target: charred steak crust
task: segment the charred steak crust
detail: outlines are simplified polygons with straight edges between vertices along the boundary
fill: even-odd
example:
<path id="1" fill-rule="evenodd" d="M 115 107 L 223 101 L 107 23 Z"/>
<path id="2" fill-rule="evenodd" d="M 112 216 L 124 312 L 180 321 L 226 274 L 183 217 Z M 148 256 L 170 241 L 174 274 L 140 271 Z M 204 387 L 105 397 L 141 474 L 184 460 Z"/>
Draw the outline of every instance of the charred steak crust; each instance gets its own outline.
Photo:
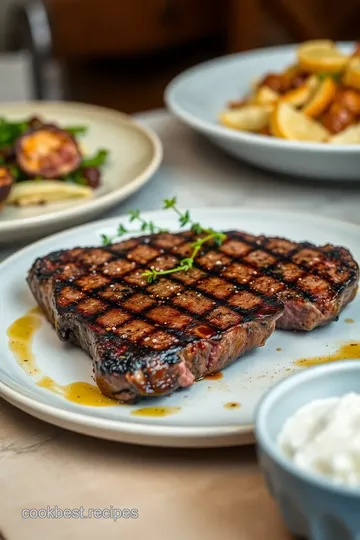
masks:
<path id="1" fill-rule="evenodd" d="M 29 286 L 62 340 L 72 342 L 82 347 L 93 359 L 96 381 L 103 393 L 123 401 L 133 401 L 142 396 L 164 395 L 180 387 L 190 386 L 196 380 L 218 371 L 254 347 L 263 346 L 275 327 L 308 330 L 336 319 L 340 311 L 356 294 L 359 273 L 357 264 L 346 249 L 329 245 L 320 248 L 308 243 L 296 243 L 280 238 L 257 237 L 231 230 L 222 246 L 206 245 L 197 258 L 193 270 L 166 275 L 150 285 L 140 274 L 151 265 L 160 270 L 172 268 L 183 258 L 189 255 L 194 237 L 191 232 L 176 234 L 165 233 L 139 237 L 101 248 L 77 248 L 55 252 L 34 262 L 28 277 Z"/>

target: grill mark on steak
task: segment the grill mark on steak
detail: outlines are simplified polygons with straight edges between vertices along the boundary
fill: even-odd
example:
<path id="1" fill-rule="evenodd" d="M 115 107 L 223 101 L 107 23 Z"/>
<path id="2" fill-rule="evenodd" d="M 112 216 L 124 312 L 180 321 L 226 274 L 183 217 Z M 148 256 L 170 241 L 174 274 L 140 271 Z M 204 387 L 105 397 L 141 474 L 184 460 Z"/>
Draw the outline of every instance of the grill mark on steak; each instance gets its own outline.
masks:
<path id="1" fill-rule="evenodd" d="M 145 269 L 154 266 L 159 269 L 171 268 L 188 254 L 195 235 L 189 231 L 177 234 L 164 233 L 127 240 L 114 245 L 100 248 L 77 248 L 52 253 L 46 257 L 37 259 L 29 273 L 28 280 L 32 292 L 55 326 L 59 337 L 81 346 L 93 359 L 96 380 L 103 393 L 129 402 L 140 396 L 164 394 L 183 386 L 189 386 L 194 380 L 219 370 L 252 348 L 263 345 L 275 327 L 307 330 L 335 319 L 339 312 L 355 295 L 358 279 L 358 267 L 347 250 L 329 245 L 319 248 L 309 243 L 295 243 L 279 238 L 256 237 L 235 231 L 227 232 L 227 239 L 219 249 L 214 243 L 205 244 L 190 271 L 170 274 L 150 284 L 140 275 Z"/>

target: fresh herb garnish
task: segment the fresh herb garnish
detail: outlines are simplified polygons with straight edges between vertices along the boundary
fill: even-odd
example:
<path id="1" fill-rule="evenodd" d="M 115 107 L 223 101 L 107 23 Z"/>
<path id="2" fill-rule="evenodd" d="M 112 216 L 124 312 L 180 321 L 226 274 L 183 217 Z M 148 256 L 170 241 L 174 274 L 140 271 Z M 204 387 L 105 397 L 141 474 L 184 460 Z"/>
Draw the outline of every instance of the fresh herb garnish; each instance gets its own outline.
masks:
<path id="1" fill-rule="evenodd" d="M 1 116 L 0 121 L 0 147 L 5 146 L 12 146 L 18 138 L 26 132 L 29 128 L 29 123 L 24 121 L 18 122 L 10 122 Z"/>
<path id="2" fill-rule="evenodd" d="M 105 149 L 100 149 L 95 155 L 91 157 L 87 157 L 83 158 L 81 166 L 84 167 L 99 167 L 105 164 L 106 161 L 109 153 L 109 151 Z"/>
<path id="3" fill-rule="evenodd" d="M 88 128 L 85 126 L 68 126 L 64 128 L 65 131 L 71 135 L 76 137 L 77 136 L 85 135 L 88 131 Z"/>
<path id="4" fill-rule="evenodd" d="M 185 258 L 180 261 L 179 265 L 173 268 L 165 270 L 157 270 L 153 267 L 145 271 L 142 275 L 147 278 L 148 282 L 152 283 L 160 276 L 182 271 L 187 271 L 192 268 L 196 257 L 203 245 L 211 241 L 215 242 L 219 247 L 227 237 L 224 233 L 216 231 L 210 228 L 204 228 L 197 222 L 192 221 L 189 210 L 186 210 L 183 214 L 176 206 L 177 199 L 174 196 L 173 198 L 164 200 L 164 210 L 173 209 L 178 216 L 180 227 L 184 227 L 189 224 L 191 230 L 197 235 L 205 235 L 195 240 L 191 245 L 192 251 L 190 256 Z M 140 221 L 140 230 L 152 234 L 156 232 L 168 232 L 158 227 L 151 221 L 147 221 L 142 218 L 139 210 L 129 211 L 129 222 Z M 117 234 L 114 238 L 104 234 L 101 234 L 103 246 L 111 245 L 115 239 L 125 234 L 130 232 L 123 224 L 119 224 Z"/>
<path id="5" fill-rule="evenodd" d="M 322 82 L 326 79 L 328 78 L 332 78 L 336 83 L 340 82 L 341 78 L 341 73 L 335 73 L 321 72 L 317 74 L 317 76 L 320 82 Z"/>
<path id="6" fill-rule="evenodd" d="M 65 182 L 72 183 L 80 185 L 87 185 L 87 181 L 85 177 L 84 176 L 82 169 L 80 168 L 62 178 Z"/>

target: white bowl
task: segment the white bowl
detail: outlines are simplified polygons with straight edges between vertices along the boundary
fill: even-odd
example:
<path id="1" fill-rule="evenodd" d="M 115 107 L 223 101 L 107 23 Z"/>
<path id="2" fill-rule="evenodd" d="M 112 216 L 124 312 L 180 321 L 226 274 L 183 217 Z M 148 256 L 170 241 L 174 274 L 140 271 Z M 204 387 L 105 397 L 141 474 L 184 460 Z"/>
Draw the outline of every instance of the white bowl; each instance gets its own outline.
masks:
<path id="1" fill-rule="evenodd" d="M 219 124 L 218 117 L 228 101 L 241 98 L 249 92 L 252 81 L 270 72 L 282 70 L 295 61 L 296 45 L 268 48 L 223 57 L 204 63 L 189 69 L 178 76 L 170 83 L 165 92 L 165 101 L 171 112 L 184 122 L 205 135 L 213 142 L 227 152 L 260 167 L 278 172 L 323 180 L 360 181 L 360 145 L 330 145 L 326 143 L 312 143 L 291 141 L 233 130 Z M 354 48 L 351 43 L 342 43 L 338 46 L 347 54 Z"/>
<path id="2" fill-rule="evenodd" d="M 329 479 L 300 469 L 279 449 L 277 442 L 277 438 L 286 420 L 304 405 L 314 400 L 342 396 L 350 392 L 360 392 L 360 362 L 353 360 L 335 362 L 310 368 L 290 376 L 273 387 L 261 401 L 256 414 L 256 433 L 259 461 L 269 490 L 277 502 L 286 524 L 293 534 L 297 537 L 315 540 L 360 540 L 360 488 L 332 483 Z"/>

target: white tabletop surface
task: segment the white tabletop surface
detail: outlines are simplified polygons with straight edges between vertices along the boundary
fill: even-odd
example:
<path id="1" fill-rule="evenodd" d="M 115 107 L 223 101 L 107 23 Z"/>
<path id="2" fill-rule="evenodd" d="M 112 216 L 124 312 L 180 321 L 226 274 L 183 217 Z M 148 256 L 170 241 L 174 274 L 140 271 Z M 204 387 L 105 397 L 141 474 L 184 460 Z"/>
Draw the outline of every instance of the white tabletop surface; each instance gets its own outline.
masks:
<path id="1" fill-rule="evenodd" d="M 158 133 L 164 145 L 164 161 L 159 171 L 149 183 L 138 193 L 102 217 L 110 217 L 120 215 L 134 208 L 139 208 L 143 211 L 161 208 L 162 199 L 176 195 L 180 206 L 185 208 L 228 206 L 242 208 L 261 208 L 313 213 L 353 222 L 360 224 L 360 183 L 351 185 L 319 182 L 278 175 L 258 169 L 229 157 L 224 154 L 205 139 L 172 117 L 163 109 L 136 116 L 140 121 Z M 6 248 L 0 249 L 0 260 L 22 246 L 17 246 L 11 249 Z"/>

